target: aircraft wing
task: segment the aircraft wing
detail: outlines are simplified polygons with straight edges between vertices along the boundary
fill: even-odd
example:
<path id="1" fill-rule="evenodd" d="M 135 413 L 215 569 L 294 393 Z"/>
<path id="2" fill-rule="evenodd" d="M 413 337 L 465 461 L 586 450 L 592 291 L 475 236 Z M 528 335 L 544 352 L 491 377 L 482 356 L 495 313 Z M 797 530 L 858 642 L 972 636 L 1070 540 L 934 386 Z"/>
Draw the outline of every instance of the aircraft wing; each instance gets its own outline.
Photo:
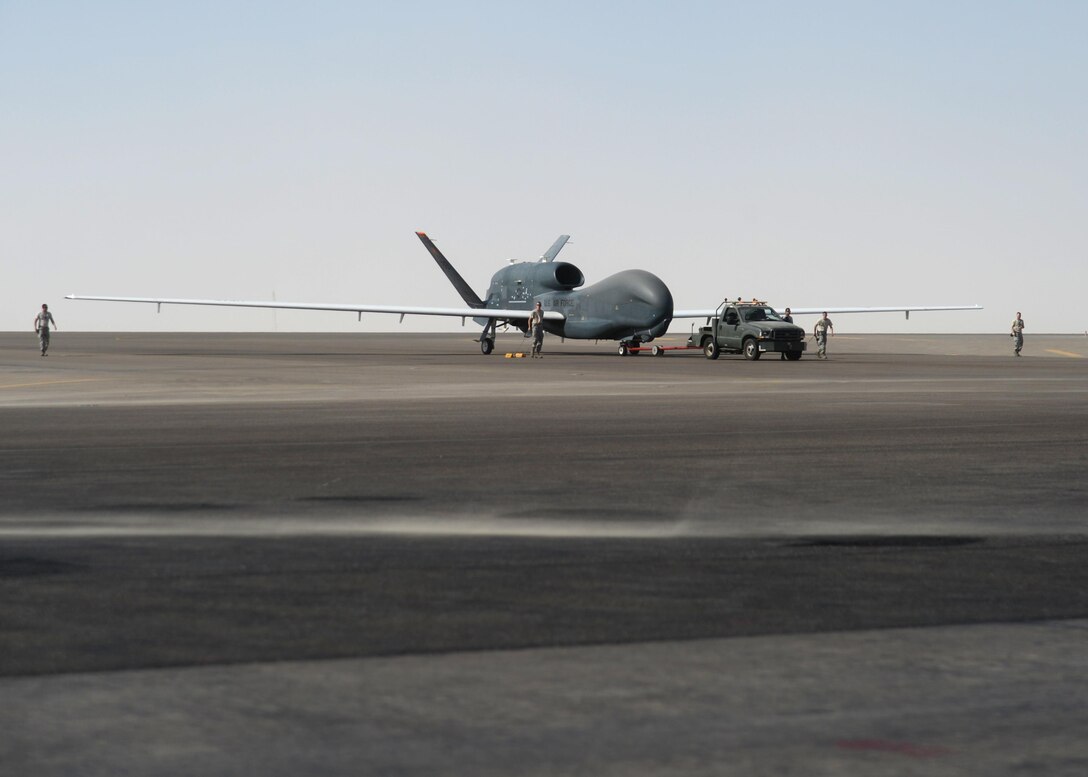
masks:
<path id="1" fill-rule="evenodd" d="M 500 320 L 513 319 L 527 319 L 532 310 L 527 310 L 463 307 L 434 307 L 325 303 L 296 303 L 292 302 L 224 300 L 100 296 L 93 296 L 70 294 L 64 299 L 94 301 L 148 303 L 160 305 L 166 304 L 277 309 L 315 310 L 363 313 L 378 313 L 406 315 L 424 315 L 469 318 L 484 318 Z M 562 320 L 566 317 L 560 311 L 546 310 L 543 317 L 548 320 Z"/>
<path id="2" fill-rule="evenodd" d="M 829 313 L 871 313 L 904 312 L 908 318 L 911 312 L 959 311 L 964 310 L 981 310 L 983 306 L 975 305 L 961 305 L 959 306 L 902 306 L 880 307 L 820 307 L 800 308 L 792 307 L 790 312 L 794 315 L 803 315 Z M 686 318 L 709 318 L 715 316 L 719 308 L 713 309 L 674 310 L 673 319 Z"/>

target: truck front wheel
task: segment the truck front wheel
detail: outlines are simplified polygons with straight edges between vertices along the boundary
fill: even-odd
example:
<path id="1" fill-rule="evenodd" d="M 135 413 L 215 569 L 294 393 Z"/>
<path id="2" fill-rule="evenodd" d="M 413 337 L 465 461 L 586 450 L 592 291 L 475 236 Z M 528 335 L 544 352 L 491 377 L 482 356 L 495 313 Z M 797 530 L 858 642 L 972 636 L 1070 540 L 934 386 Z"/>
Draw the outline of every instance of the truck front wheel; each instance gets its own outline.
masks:
<path id="1" fill-rule="evenodd" d="M 758 345 L 755 339 L 749 338 L 744 341 L 743 348 L 744 357 L 748 360 L 754 361 L 759 359 L 761 355 Z"/>
<path id="2" fill-rule="evenodd" d="M 703 349 L 706 359 L 715 360 L 720 356 L 720 350 L 718 345 L 715 340 L 711 338 L 706 338 L 703 343 Z"/>

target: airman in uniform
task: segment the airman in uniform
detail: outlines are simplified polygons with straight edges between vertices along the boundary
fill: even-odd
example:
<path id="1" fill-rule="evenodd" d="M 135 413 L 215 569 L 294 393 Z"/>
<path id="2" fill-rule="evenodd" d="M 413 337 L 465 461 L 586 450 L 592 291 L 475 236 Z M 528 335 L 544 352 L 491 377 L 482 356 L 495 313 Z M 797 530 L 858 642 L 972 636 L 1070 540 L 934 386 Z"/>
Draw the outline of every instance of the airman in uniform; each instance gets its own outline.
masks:
<path id="1" fill-rule="evenodd" d="M 1024 341 L 1023 335 L 1024 323 L 1020 312 L 1017 312 L 1016 317 L 1012 323 L 1010 336 L 1014 338 L 1014 355 L 1020 357 Z"/>
<path id="2" fill-rule="evenodd" d="M 824 312 L 821 319 L 816 322 L 814 329 L 814 336 L 817 342 L 818 349 L 817 354 L 817 359 L 827 359 L 826 350 L 827 342 L 827 338 L 829 334 L 833 335 L 833 325 L 826 312 Z"/>
<path id="3" fill-rule="evenodd" d="M 544 317 L 541 302 L 537 301 L 535 307 L 529 317 L 529 324 L 533 338 L 531 354 L 531 358 L 542 358 L 541 350 L 544 336 L 543 323 Z"/>
<path id="4" fill-rule="evenodd" d="M 793 323 L 793 319 L 790 307 L 786 307 L 784 315 L 782 316 L 782 320 L 786 322 L 791 324 Z M 782 352 L 780 355 L 780 360 L 786 360 L 786 353 Z"/>
<path id="5" fill-rule="evenodd" d="M 57 327 L 56 323 L 48 309 L 48 305 L 43 303 L 41 307 L 41 312 L 38 313 L 34 321 L 34 327 L 39 339 L 41 356 L 45 358 L 50 342 L 50 327 Z"/>

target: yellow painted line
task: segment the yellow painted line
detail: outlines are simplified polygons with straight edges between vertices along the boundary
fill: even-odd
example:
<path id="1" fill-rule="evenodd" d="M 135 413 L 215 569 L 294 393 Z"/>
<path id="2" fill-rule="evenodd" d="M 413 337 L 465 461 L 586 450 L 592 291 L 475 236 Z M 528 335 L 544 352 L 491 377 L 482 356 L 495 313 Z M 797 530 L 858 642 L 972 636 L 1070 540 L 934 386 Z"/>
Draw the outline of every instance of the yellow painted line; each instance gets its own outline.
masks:
<path id="1" fill-rule="evenodd" d="M 1069 357 L 1076 358 L 1085 358 L 1084 355 L 1076 353 L 1054 349 L 1044 349 L 1046 352 Z"/>
<path id="2" fill-rule="evenodd" d="M 86 379 L 64 380 L 59 380 L 41 381 L 26 383 L 6 384 L 0 385 L 0 389 L 18 388 L 62 384 L 68 384 L 90 382 L 98 382 L 107 379 L 101 378 L 88 378 Z"/>

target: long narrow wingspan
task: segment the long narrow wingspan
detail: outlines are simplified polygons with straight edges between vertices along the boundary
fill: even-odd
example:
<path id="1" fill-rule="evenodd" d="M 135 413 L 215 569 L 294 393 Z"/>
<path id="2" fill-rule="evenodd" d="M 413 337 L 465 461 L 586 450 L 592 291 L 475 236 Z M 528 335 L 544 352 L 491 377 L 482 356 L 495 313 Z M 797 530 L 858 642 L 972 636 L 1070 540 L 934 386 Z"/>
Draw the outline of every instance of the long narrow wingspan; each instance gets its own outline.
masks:
<path id="1" fill-rule="evenodd" d="M 829 313 L 875 313 L 902 312 L 908 315 L 912 312 L 960 311 L 967 310 L 983 310 L 982 306 L 976 305 L 961 305 L 957 306 L 911 306 L 869 307 L 827 307 L 791 308 L 791 314 L 800 315 Z M 672 318 L 702 318 L 713 317 L 720 308 L 708 309 L 674 310 Z"/>
<path id="2" fill-rule="evenodd" d="M 70 294 L 64 298 L 72 300 L 184 305 L 278 309 L 313 310 L 366 313 L 381 313 L 388 314 L 486 318 L 498 320 L 525 320 L 531 311 L 508 309 L 402 306 L 328 303 L 298 303 L 290 302 L 164 298 L 97 296 Z M 544 312 L 544 318 L 551 320 L 562 320 L 566 317 L 559 311 L 549 310 Z"/>
<path id="3" fill-rule="evenodd" d="M 170 298 L 67 295 L 66 299 L 76 300 L 157 304 L 184 305 L 332 311 L 361 313 L 399 314 L 402 318 L 406 315 L 422 315 L 485 319 L 496 321 L 525 321 L 532 311 L 520 309 L 487 308 L 485 304 L 424 232 L 416 234 L 460 295 L 468 307 L 436 307 L 325 303 L 304 303 L 269 301 L 225 300 Z M 548 310 L 543 313 L 546 320 L 561 321 L 565 319 L 565 315 L 558 310 Z M 549 251 L 553 257 L 567 240 L 567 236 L 561 236 Z"/>

